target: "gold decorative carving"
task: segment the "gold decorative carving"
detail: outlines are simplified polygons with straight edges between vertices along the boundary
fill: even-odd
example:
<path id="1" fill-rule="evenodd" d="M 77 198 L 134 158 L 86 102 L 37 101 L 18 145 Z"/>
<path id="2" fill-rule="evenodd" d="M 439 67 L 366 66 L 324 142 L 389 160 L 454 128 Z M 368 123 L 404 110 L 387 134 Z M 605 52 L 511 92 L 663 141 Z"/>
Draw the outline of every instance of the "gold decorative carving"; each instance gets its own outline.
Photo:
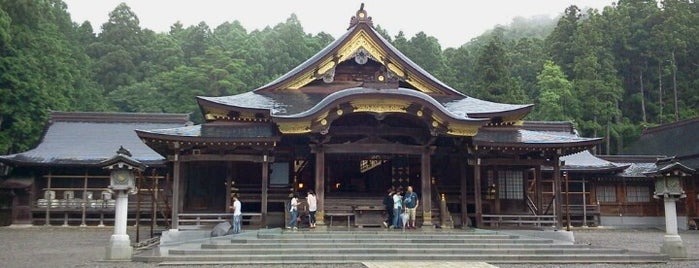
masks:
<path id="1" fill-rule="evenodd" d="M 214 120 L 225 119 L 229 119 L 227 112 L 226 112 L 222 110 L 209 110 L 205 115 L 205 119 L 208 120 Z"/>
<path id="2" fill-rule="evenodd" d="M 281 123 L 278 123 L 279 130 L 284 134 L 296 134 L 307 133 L 311 131 L 309 122 L 283 122 L 285 123 L 279 122 Z"/>
<path id="3" fill-rule="evenodd" d="M 400 68 L 393 63 L 387 63 L 386 65 L 387 69 L 394 73 L 395 75 L 404 79 L 406 78 L 405 76 L 405 72 Z"/>
<path id="4" fill-rule="evenodd" d="M 351 102 L 355 112 L 364 112 L 387 113 L 406 113 L 410 103 L 403 101 L 392 101 L 378 100 L 368 101 L 365 100 L 361 101 L 355 101 Z"/>
<path id="5" fill-rule="evenodd" d="M 322 75 L 326 73 L 330 70 L 336 66 L 334 65 L 336 65 L 334 61 L 329 61 L 329 62 L 325 64 L 320 66 L 317 72 L 318 75 Z"/>
<path id="6" fill-rule="evenodd" d="M 441 91 L 424 80 L 407 72 L 405 67 L 391 60 L 388 54 L 378 42 L 372 39 L 370 34 L 363 29 L 360 29 L 342 46 L 333 54 L 326 55 L 326 57 L 318 62 L 317 67 L 300 74 L 294 79 L 286 83 L 280 85 L 279 88 L 297 89 L 302 87 L 319 78 L 319 75 L 323 75 L 339 63 L 353 58 L 358 50 L 362 49 L 374 59 L 384 64 L 387 69 L 394 74 L 424 93 L 436 93 Z"/>
<path id="7" fill-rule="evenodd" d="M 458 136 L 474 136 L 478 133 L 479 127 L 480 126 L 466 125 L 456 124 L 455 126 L 453 123 L 447 131 L 448 134 Z"/>

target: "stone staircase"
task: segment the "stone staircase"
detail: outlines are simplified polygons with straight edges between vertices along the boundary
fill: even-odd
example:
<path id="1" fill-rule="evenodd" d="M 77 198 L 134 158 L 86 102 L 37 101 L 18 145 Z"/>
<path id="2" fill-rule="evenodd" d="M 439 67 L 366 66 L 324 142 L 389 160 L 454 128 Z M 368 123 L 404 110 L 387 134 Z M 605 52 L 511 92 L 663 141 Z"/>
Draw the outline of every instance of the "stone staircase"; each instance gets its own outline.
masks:
<path id="1" fill-rule="evenodd" d="M 437 229 L 400 231 L 383 229 L 342 231 L 320 229 L 293 231 L 275 229 L 249 231 L 238 235 L 204 239 L 197 241 L 168 246 L 161 246 L 157 249 L 141 252 L 134 256 L 133 261 L 150 262 L 157 262 L 163 265 L 251 264 L 261 264 L 356 263 L 370 261 L 419 261 L 511 263 L 664 263 L 668 261 L 667 256 L 655 253 L 635 252 L 617 248 L 597 248 L 549 239 L 525 237 L 495 231 L 475 229 L 467 230 L 441 230 Z"/>

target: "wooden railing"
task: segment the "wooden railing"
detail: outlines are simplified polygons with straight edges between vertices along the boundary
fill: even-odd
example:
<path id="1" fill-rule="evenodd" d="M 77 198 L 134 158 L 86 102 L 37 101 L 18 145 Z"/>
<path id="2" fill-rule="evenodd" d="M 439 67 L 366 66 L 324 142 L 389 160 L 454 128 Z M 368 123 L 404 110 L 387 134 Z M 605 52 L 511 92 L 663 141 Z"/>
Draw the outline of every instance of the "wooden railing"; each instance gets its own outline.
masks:
<path id="1" fill-rule="evenodd" d="M 556 217 L 552 215 L 529 215 L 525 214 L 521 215 L 503 215 L 485 214 L 482 215 L 484 227 L 490 227 L 499 228 L 503 226 L 515 226 L 520 227 L 531 226 L 538 227 L 555 226 L 556 222 Z"/>
<path id="2" fill-rule="evenodd" d="M 199 229 L 212 227 L 219 223 L 232 220 L 233 213 L 180 213 L 178 215 L 179 229 Z M 261 225 L 262 215 L 261 213 L 242 213 L 242 220 L 243 224 L 251 225 L 257 228 Z"/>

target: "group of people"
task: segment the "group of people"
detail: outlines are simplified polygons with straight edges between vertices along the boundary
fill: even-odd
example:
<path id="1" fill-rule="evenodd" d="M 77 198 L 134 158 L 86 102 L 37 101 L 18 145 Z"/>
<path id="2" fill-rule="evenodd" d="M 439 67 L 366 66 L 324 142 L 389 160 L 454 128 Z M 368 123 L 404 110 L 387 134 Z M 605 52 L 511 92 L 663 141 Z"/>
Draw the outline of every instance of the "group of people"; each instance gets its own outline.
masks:
<path id="1" fill-rule="evenodd" d="M 385 227 L 393 229 L 400 229 L 404 226 L 409 229 L 416 229 L 416 212 L 419 205 L 419 199 L 417 195 L 413 190 L 412 186 L 407 186 L 405 193 L 402 187 L 395 188 L 391 187 L 388 191 L 387 195 L 384 199 L 383 203 L 385 207 L 387 218 L 383 223 Z M 401 214 L 403 213 L 408 213 L 408 220 L 404 223 Z"/>
<path id="2" fill-rule="evenodd" d="M 290 215 L 290 219 L 286 227 L 288 229 L 298 230 L 299 212 L 298 206 L 300 205 L 298 193 L 294 192 L 291 198 L 289 208 Z M 315 194 L 312 190 L 308 190 L 306 200 L 308 206 L 309 216 L 309 228 L 316 228 L 317 199 Z"/>
<path id="3" fill-rule="evenodd" d="M 407 186 L 405 193 L 402 187 L 395 188 L 391 187 L 388 191 L 388 193 L 383 202 L 386 210 L 387 217 L 383 224 L 388 228 L 399 229 L 403 227 L 410 229 L 416 229 L 416 212 L 419 205 L 419 199 L 412 186 Z M 242 220 L 242 205 L 237 195 L 233 195 L 233 204 L 229 207 L 233 214 L 231 233 L 236 234 L 241 232 Z M 290 198 L 289 207 L 290 218 L 286 226 L 287 229 L 297 230 L 299 218 L 299 196 L 295 191 Z M 310 190 L 307 192 L 306 201 L 308 206 L 309 216 L 309 228 L 316 228 L 317 199 L 314 191 Z M 401 218 L 401 213 L 407 213 L 408 219 L 405 223 Z"/>

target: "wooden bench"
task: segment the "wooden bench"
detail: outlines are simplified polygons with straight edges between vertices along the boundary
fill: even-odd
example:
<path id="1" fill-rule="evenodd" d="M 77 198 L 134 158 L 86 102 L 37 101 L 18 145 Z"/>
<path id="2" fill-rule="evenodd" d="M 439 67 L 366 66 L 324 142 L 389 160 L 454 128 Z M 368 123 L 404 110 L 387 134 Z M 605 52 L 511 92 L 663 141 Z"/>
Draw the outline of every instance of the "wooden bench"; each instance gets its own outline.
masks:
<path id="1" fill-rule="evenodd" d="M 347 221 L 347 227 L 350 228 L 351 221 L 351 217 L 355 216 L 354 208 L 351 206 L 340 205 L 342 206 L 326 206 L 325 209 L 325 216 L 327 216 L 330 220 L 329 228 L 330 227 L 332 226 L 333 218 L 336 217 L 346 217 Z"/>

